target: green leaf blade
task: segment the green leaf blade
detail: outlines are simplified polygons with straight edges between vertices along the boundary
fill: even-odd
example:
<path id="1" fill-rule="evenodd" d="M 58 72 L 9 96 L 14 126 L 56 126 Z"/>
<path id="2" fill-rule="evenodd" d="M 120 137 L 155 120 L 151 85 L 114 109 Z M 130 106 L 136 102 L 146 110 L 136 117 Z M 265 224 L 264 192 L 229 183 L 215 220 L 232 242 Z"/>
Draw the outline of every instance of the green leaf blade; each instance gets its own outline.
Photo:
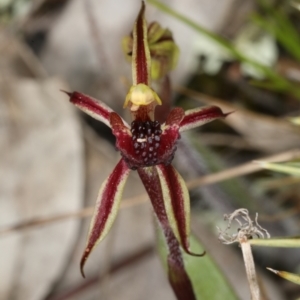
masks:
<path id="1" fill-rule="evenodd" d="M 300 285 L 300 275 L 283 271 L 281 271 L 275 270 L 271 268 L 266 268 L 270 271 L 283 278 L 296 284 Z"/>
<path id="2" fill-rule="evenodd" d="M 290 237 L 284 238 L 286 237 L 282 238 L 278 238 L 262 239 L 253 239 L 249 240 L 250 244 L 254 246 L 273 247 L 293 248 L 300 248 L 300 237 Z"/>
<path id="3" fill-rule="evenodd" d="M 183 253 L 183 257 L 185 268 L 191 280 L 196 297 L 199 300 L 205 299 L 216 300 L 220 300 L 227 299 L 234 300 L 238 299 L 235 293 L 225 277 L 213 260 L 210 256 L 209 253 L 202 257 L 196 257 Z M 167 266 L 167 249 L 161 232 L 159 230 L 158 235 L 158 241 L 157 245 L 159 253 L 164 265 Z M 191 250 L 198 253 L 202 252 L 203 248 L 199 241 L 192 235 L 190 239 Z"/>

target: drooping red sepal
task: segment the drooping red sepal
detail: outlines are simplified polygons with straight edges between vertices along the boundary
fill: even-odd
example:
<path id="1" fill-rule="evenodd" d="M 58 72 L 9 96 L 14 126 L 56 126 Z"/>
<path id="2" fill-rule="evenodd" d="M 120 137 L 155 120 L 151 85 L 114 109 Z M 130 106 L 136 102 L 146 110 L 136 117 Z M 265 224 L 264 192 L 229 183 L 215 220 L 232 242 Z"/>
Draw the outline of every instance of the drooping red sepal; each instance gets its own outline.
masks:
<path id="1" fill-rule="evenodd" d="M 176 236 L 185 252 L 191 255 L 198 256 L 202 256 L 206 253 L 204 252 L 200 254 L 194 253 L 190 250 L 189 246 L 190 224 L 190 202 L 189 193 L 185 183 L 182 178 L 172 165 L 164 166 L 166 165 L 157 165 L 157 172 L 159 177 L 163 195 L 163 199 L 167 214 L 169 222 Z"/>
<path id="2" fill-rule="evenodd" d="M 80 109 L 92 117 L 102 122 L 108 126 L 110 127 L 109 119 L 110 113 L 114 111 L 113 110 L 105 104 L 102 102 L 96 99 L 84 94 L 77 92 L 76 91 L 71 93 L 63 91 L 70 97 L 70 102 L 72 103 Z"/>
<path id="3" fill-rule="evenodd" d="M 150 86 L 151 80 L 151 60 L 149 48 L 147 38 L 147 24 L 144 16 L 145 12 L 145 5 L 143 0 L 142 5 L 138 16 L 134 25 L 133 32 L 133 38 L 132 61 L 132 68 L 133 84 L 134 86 L 141 83 Z"/>
<path id="4" fill-rule="evenodd" d="M 220 108 L 216 106 L 210 106 L 206 107 L 202 107 L 189 110 L 185 111 L 185 115 L 183 119 L 180 124 L 180 132 L 181 132 L 200 126 L 220 118 L 224 118 L 229 114 L 224 114 Z"/>
<path id="5" fill-rule="evenodd" d="M 153 166 L 154 167 L 142 168 L 138 169 L 138 172 L 152 203 L 154 211 L 163 232 L 167 246 L 169 251 L 167 259 L 168 265 L 169 280 L 174 292 L 179 300 L 196 300 L 191 281 L 185 269 L 183 259 L 178 240 L 175 236 L 168 217 L 170 208 L 165 206 L 164 195 L 161 184 L 161 182 L 157 167 Z"/>
<path id="6" fill-rule="evenodd" d="M 84 278 L 84 273 L 83 269 L 86 261 L 94 247 L 106 236 L 114 221 L 116 217 L 118 210 L 124 186 L 128 177 L 130 171 L 127 165 L 123 159 L 121 159 L 111 174 L 102 185 L 99 192 L 94 212 L 90 226 L 87 243 L 85 250 L 81 259 L 80 268 L 81 266 L 81 272 Z"/>

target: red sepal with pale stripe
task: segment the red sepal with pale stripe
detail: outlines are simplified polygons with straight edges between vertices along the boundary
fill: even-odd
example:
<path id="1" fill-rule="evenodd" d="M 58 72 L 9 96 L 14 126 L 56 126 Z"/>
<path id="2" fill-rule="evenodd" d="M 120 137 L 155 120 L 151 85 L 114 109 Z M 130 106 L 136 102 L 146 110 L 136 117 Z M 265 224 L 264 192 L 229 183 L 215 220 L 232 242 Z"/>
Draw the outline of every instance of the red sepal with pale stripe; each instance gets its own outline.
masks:
<path id="1" fill-rule="evenodd" d="M 87 243 L 85 250 L 81 259 L 80 268 L 81 266 L 81 272 L 84 278 L 84 273 L 83 269 L 86 261 L 94 247 L 106 236 L 114 221 L 116 217 L 118 210 L 124 187 L 129 174 L 130 169 L 127 166 L 127 165 L 123 159 L 121 159 L 109 177 L 103 183 L 100 189 L 97 200 L 89 231 Z"/>
<path id="2" fill-rule="evenodd" d="M 185 115 L 183 119 L 180 124 L 180 132 L 182 132 L 196 127 L 201 126 L 217 119 L 226 117 L 229 114 L 224 114 L 220 108 L 216 106 L 209 106 L 207 107 L 202 107 L 189 110 L 185 111 Z"/>
<path id="3" fill-rule="evenodd" d="M 170 225 L 168 217 L 167 208 L 163 199 L 164 195 L 162 190 L 160 177 L 156 166 L 138 169 L 138 172 L 152 203 L 153 208 L 163 232 L 167 246 L 169 251 L 167 259 L 168 265 L 169 280 L 174 292 L 179 300 L 196 300 L 196 299 L 191 282 L 185 269 L 183 259 L 178 241 L 174 234 L 173 230 Z"/>
<path id="4" fill-rule="evenodd" d="M 84 94 L 74 91 L 76 92 L 68 93 L 70 92 L 65 92 L 70 98 L 70 102 L 74 104 L 77 107 L 92 117 L 102 122 L 108 126 L 110 127 L 109 119 L 110 113 L 114 111 L 113 110 L 102 102 L 96 99 Z"/>
<path id="5" fill-rule="evenodd" d="M 174 233 L 181 245 L 185 252 L 191 255 L 202 256 L 206 253 L 197 254 L 190 251 L 189 246 L 190 224 L 190 202 L 189 193 L 185 183 L 182 178 L 173 166 L 158 165 L 157 170 L 163 195 L 163 199 L 167 214 L 169 222 Z"/>
<path id="6" fill-rule="evenodd" d="M 145 5 L 143 0 L 142 2 L 142 6 L 133 28 L 133 39 L 132 62 L 132 67 L 133 85 L 136 85 L 140 83 L 150 86 L 151 84 L 151 60 L 149 48 L 147 38 L 147 24 L 144 16 L 145 12 Z"/>

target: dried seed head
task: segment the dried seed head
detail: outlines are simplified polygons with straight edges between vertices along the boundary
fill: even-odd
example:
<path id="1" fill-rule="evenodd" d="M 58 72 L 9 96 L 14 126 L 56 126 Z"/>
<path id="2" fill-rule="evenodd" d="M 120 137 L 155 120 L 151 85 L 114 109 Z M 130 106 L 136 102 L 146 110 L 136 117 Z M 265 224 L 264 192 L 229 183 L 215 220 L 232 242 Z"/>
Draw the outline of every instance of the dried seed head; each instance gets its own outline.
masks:
<path id="1" fill-rule="evenodd" d="M 262 238 L 266 238 L 264 237 L 270 238 L 270 235 L 267 230 L 261 227 L 258 223 L 258 214 L 256 214 L 255 221 L 252 221 L 250 217 L 247 209 L 242 208 L 235 210 L 231 215 L 224 215 L 224 219 L 228 221 L 228 224 L 225 230 L 223 231 L 218 228 L 219 232 L 219 240 L 225 244 L 230 244 L 236 242 L 240 242 L 246 239 L 250 239 L 255 236 Z M 239 226 L 238 232 L 231 235 L 227 233 L 231 227 L 233 221 L 237 222 Z"/>

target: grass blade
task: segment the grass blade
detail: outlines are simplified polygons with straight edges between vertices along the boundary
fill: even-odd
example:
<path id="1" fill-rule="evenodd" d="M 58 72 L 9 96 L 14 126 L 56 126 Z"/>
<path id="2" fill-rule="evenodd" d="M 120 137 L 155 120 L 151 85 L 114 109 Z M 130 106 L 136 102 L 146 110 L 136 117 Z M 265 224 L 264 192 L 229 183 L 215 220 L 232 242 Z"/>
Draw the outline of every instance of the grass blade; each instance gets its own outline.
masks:
<path id="1" fill-rule="evenodd" d="M 183 256 L 185 268 L 191 280 L 197 299 L 208 299 L 212 300 L 223 299 L 230 299 L 234 300 L 238 298 L 237 297 L 223 274 L 209 255 L 209 253 L 202 257 L 196 257 L 183 253 Z M 167 247 L 164 241 L 161 230 L 158 228 L 158 241 L 157 245 L 159 253 L 164 265 L 167 266 Z M 199 241 L 192 235 L 190 239 L 191 249 L 195 252 L 202 252 L 203 248 Z"/>
<path id="2" fill-rule="evenodd" d="M 300 237 L 296 236 L 298 237 L 275 238 L 263 239 L 253 239 L 249 240 L 250 244 L 254 246 L 273 247 L 293 248 L 300 248 Z"/>
<path id="3" fill-rule="evenodd" d="M 271 268 L 266 268 L 270 271 L 287 280 L 297 284 L 300 285 L 300 275 L 291 273 L 288 272 L 275 270 Z"/>

